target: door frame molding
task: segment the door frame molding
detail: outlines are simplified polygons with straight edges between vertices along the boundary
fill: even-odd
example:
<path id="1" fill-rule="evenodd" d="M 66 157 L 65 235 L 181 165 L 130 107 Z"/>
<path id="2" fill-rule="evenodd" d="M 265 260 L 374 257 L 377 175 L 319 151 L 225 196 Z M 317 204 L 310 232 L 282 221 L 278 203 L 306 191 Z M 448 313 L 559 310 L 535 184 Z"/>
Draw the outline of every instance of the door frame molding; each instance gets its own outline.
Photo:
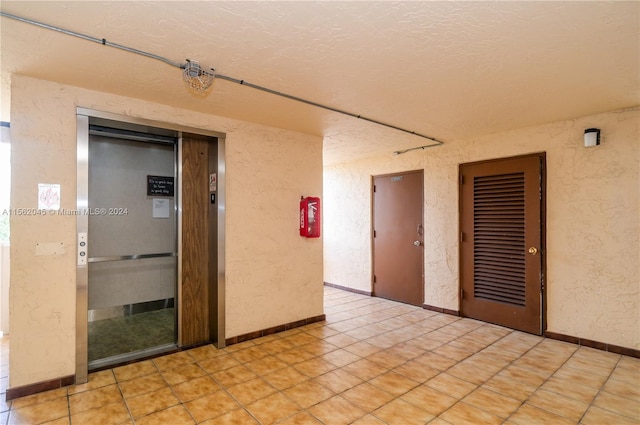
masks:
<path id="1" fill-rule="evenodd" d="M 547 187 L 547 170 L 546 151 L 518 155 L 461 163 L 458 165 L 458 234 L 462 233 L 462 167 L 469 165 L 479 165 L 499 161 L 538 157 L 540 166 L 539 180 L 540 190 L 540 249 L 539 254 L 541 258 L 541 273 L 540 278 L 541 292 L 540 305 L 541 323 L 541 335 L 545 335 L 547 328 L 547 255 L 547 243 L 546 239 L 547 217 L 546 195 Z M 463 268 L 462 243 L 460 238 L 458 238 L 459 264 L 458 295 L 459 314 L 463 317 L 462 308 L 462 304 L 463 300 L 461 296 L 462 286 L 462 270 Z"/>
<path id="2" fill-rule="evenodd" d="M 176 171 L 178 180 L 177 213 L 177 235 L 178 265 L 176 294 L 178 311 L 178 346 L 182 346 L 180 325 L 181 307 L 181 287 L 182 283 L 181 270 L 182 246 L 182 169 L 182 132 L 184 132 L 217 138 L 218 158 L 217 187 L 218 238 L 217 243 L 217 276 L 218 304 L 217 308 L 218 322 L 218 348 L 224 347 L 225 341 L 225 226 L 226 213 L 225 133 L 107 112 L 80 107 L 76 107 L 77 139 L 77 151 L 76 207 L 78 211 L 88 207 L 88 172 L 89 122 L 90 118 L 101 118 L 120 122 L 176 131 L 178 132 L 178 150 Z M 75 384 L 82 384 L 88 382 L 88 266 L 79 266 L 76 260 L 76 317 Z M 88 215 L 77 214 L 76 219 L 76 243 L 77 245 L 77 233 L 88 233 Z"/>

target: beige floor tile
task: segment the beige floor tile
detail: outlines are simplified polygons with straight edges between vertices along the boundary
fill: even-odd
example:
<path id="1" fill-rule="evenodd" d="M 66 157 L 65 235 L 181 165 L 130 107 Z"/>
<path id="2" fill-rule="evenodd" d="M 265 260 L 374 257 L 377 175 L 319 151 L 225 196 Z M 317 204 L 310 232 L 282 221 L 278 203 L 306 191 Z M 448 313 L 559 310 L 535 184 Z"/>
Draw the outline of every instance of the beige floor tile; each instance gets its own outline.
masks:
<path id="1" fill-rule="evenodd" d="M 98 372 L 92 373 L 88 375 L 88 382 L 84 384 L 74 385 L 68 387 L 68 394 L 70 395 L 89 390 L 95 389 L 114 384 L 116 383 L 114 374 L 112 370 L 105 370 Z"/>
<path id="2" fill-rule="evenodd" d="M 316 356 L 311 353 L 300 348 L 294 348 L 289 350 L 279 353 L 275 355 L 278 359 L 290 365 L 302 362 L 310 359 Z"/>
<path id="3" fill-rule="evenodd" d="M 442 345 L 434 349 L 432 353 L 452 359 L 456 361 L 460 361 L 470 356 L 476 352 L 454 341 Z"/>
<path id="4" fill-rule="evenodd" d="M 640 380 L 640 368 L 636 368 L 631 366 L 624 366 L 623 360 L 628 359 L 625 356 L 619 363 L 612 373 L 609 379 L 612 380 L 620 381 L 636 385 Z"/>
<path id="5" fill-rule="evenodd" d="M 354 362 L 361 359 L 361 357 L 351 352 L 344 349 L 340 349 L 327 353 L 322 357 L 337 367 L 341 367 Z"/>
<path id="6" fill-rule="evenodd" d="M 449 422 L 448 422 L 441 418 L 437 417 L 427 423 L 430 425 L 454 425 Z M 507 424 L 505 423 L 504 423 L 505 425 Z"/>
<path id="7" fill-rule="evenodd" d="M 308 413 L 304 412 L 301 412 L 290 417 L 278 423 L 278 425 L 322 425 L 322 423 Z"/>
<path id="8" fill-rule="evenodd" d="M 257 377 L 255 373 L 243 365 L 233 367 L 217 372 L 212 375 L 216 380 L 219 384 L 226 388 L 230 387 Z"/>
<path id="9" fill-rule="evenodd" d="M 599 389 L 579 384 L 566 379 L 557 378 L 556 376 L 553 376 L 543 384 L 540 389 L 552 392 L 587 404 L 591 403 L 599 391 Z"/>
<path id="10" fill-rule="evenodd" d="M 339 348 L 335 345 L 325 341 L 316 339 L 316 340 L 310 343 L 296 347 L 302 349 L 315 356 L 319 356 L 335 350 Z"/>
<path id="11" fill-rule="evenodd" d="M 343 347 L 359 342 L 360 340 L 351 336 L 343 334 L 337 334 L 323 339 L 325 342 L 329 343 L 338 347 Z"/>
<path id="12" fill-rule="evenodd" d="M 336 369 L 336 366 L 322 359 L 322 358 L 317 357 L 294 365 L 293 366 L 296 370 L 305 375 L 311 378 L 319 376 L 328 372 L 332 370 Z"/>
<path id="13" fill-rule="evenodd" d="M 382 366 L 369 360 L 365 359 L 360 360 L 345 366 L 342 369 L 354 375 L 363 380 L 369 380 L 375 377 L 387 372 L 388 368 Z"/>
<path id="14" fill-rule="evenodd" d="M 160 373 L 169 385 L 176 385 L 205 375 L 206 373 L 198 364 L 194 363 L 189 363 L 180 365 L 172 369 Z"/>
<path id="15" fill-rule="evenodd" d="M 136 425 L 165 425 L 169 424 L 174 425 L 191 425 L 195 423 L 187 411 L 183 406 L 175 406 L 140 418 L 136 421 Z"/>
<path id="16" fill-rule="evenodd" d="M 604 384 L 603 390 L 609 393 L 628 399 L 633 400 L 640 404 L 640 378 L 634 383 L 627 382 L 614 379 L 610 379 Z"/>
<path id="17" fill-rule="evenodd" d="M 496 375 L 492 378 L 482 385 L 482 387 L 487 389 L 520 401 L 523 402 L 532 394 L 536 391 L 537 387 L 535 386 L 520 382 L 516 384 L 509 377 Z"/>
<path id="18" fill-rule="evenodd" d="M 638 401 L 625 398 L 603 391 L 598 394 L 593 403 L 593 405 L 613 412 L 620 415 L 640 421 L 640 404 Z"/>
<path id="19" fill-rule="evenodd" d="M 136 419 L 142 416 L 145 416 L 155 412 L 160 411 L 179 404 L 180 402 L 169 387 L 167 387 L 162 389 L 131 398 L 126 400 L 127 405 L 132 416 Z"/>
<path id="20" fill-rule="evenodd" d="M 511 416 L 509 417 L 509 421 L 513 422 L 520 425 L 547 425 L 551 424 L 558 425 L 575 425 L 575 422 L 560 416 L 538 408 L 527 403 L 525 403 Z"/>
<path id="21" fill-rule="evenodd" d="M 420 356 L 413 360 L 428 367 L 442 371 L 447 369 L 456 364 L 455 360 L 439 355 L 432 352 L 428 352 L 421 356 Z"/>
<path id="22" fill-rule="evenodd" d="M 310 379 L 308 376 L 302 374 L 292 367 L 287 367 L 263 376 L 262 378 L 267 382 L 274 387 L 279 390 L 283 390 L 291 387 L 307 380 Z"/>
<path id="23" fill-rule="evenodd" d="M 121 392 L 125 398 L 129 398 L 137 396 L 169 386 L 160 373 L 157 372 L 152 374 L 122 382 L 119 385 Z"/>
<path id="24" fill-rule="evenodd" d="M 69 403 L 70 411 L 72 415 L 81 412 L 117 402 L 122 401 L 122 396 L 118 387 L 116 384 L 93 390 L 87 391 L 69 396 Z"/>
<path id="25" fill-rule="evenodd" d="M 194 362 L 194 360 L 186 351 L 182 351 L 153 359 L 154 363 L 158 369 L 158 370 L 163 371 L 170 370 L 182 365 L 188 364 Z"/>
<path id="26" fill-rule="evenodd" d="M 31 405 L 37 404 L 56 399 L 66 397 L 67 395 L 67 388 L 62 388 L 22 397 L 12 400 L 12 409 L 17 409 Z"/>
<path id="27" fill-rule="evenodd" d="M 501 418 L 506 418 L 519 408 L 522 402 L 517 400 L 500 394 L 481 387 L 471 393 L 462 400 L 464 402 Z"/>
<path id="28" fill-rule="evenodd" d="M 414 360 L 411 360 L 406 363 L 394 369 L 393 371 L 402 375 L 408 378 L 416 381 L 421 383 L 425 382 L 440 373 L 440 370 L 426 366 L 422 363 L 418 362 Z"/>
<path id="29" fill-rule="evenodd" d="M 390 425 L 403 425 L 424 424 L 433 419 L 433 415 L 429 414 L 428 412 L 400 399 L 396 399 L 381 407 L 372 413 L 376 416 L 381 419 L 386 423 Z"/>
<path id="30" fill-rule="evenodd" d="M 448 369 L 447 373 L 460 379 L 479 385 L 491 378 L 497 371 L 487 367 L 483 367 L 476 364 L 463 362 L 455 365 Z"/>
<path id="31" fill-rule="evenodd" d="M 588 404 L 572 399 L 556 393 L 543 390 L 538 390 L 531 396 L 527 402 L 532 405 L 576 422 L 578 422 L 589 406 Z"/>
<path id="32" fill-rule="evenodd" d="M 147 375 L 158 372 L 158 370 L 155 365 L 151 360 L 147 360 L 112 369 L 117 381 L 120 382 Z"/>
<path id="33" fill-rule="evenodd" d="M 268 352 L 262 349 L 262 347 L 258 345 L 255 345 L 248 348 L 241 350 L 236 351 L 231 354 L 233 357 L 241 363 L 245 363 L 260 359 L 268 355 Z"/>
<path id="34" fill-rule="evenodd" d="M 337 330 L 329 328 L 328 326 L 322 325 L 324 326 L 319 326 L 313 329 L 306 330 L 306 333 L 314 337 L 321 339 L 332 336 L 340 332 L 337 331 Z"/>
<path id="35" fill-rule="evenodd" d="M 246 405 L 265 397 L 277 391 L 276 389 L 261 378 L 258 377 L 253 379 L 228 388 L 228 393 L 241 403 Z"/>
<path id="36" fill-rule="evenodd" d="M 532 386 L 537 387 L 541 386 L 551 375 L 549 372 L 547 372 L 531 368 L 525 368 L 511 365 L 499 372 L 497 376 L 503 377 L 512 380 Z"/>
<path id="37" fill-rule="evenodd" d="M 639 417 L 634 419 L 619 415 L 611 411 L 600 408 L 592 405 L 587 411 L 581 421 L 581 424 L 588 425 L 601 425 L 605 424 L 626 425 L 637 425 L 640 421 Z"/>
<path id="38" fill-rule="evenodd" d="M 580 370 L 564 366 L 551 376 L 572 382 L 581 385 L 588 386 L 593 388 L 598 389 L 604 384 L 607 378 L 603 376 L 597 375 L 592 375 Z"/>
<path id="39" fill-rule="evenodd" d="M 425 385 L 422 385 L 401 396 L 400 399 L 408 402 L 426 411 L 432 415 L 437 416 L 449 408 L 456 403 L 458 399 L 445 394 Z"/>
<path id="40" fill-rule="evenodd" d="M 315 381 L 326 387 L 335 393 L 340 393 L 356 386 L 363 382 L 363 380 L 350 373 L 343 369 L 338 369 L 314 378 Z"/>
<path id="41" fill-rule="evenodd" d="M 592 363 L 593 365 L 597 366 L 613 368 L 618 362 L 622 356 L 618 354 L 604 351 L 584 346 L 580 346 L 573 355 L 572 358 L 585 359 Z"/>
<path id="42" fill-rule="evenodd" d="M 342 397 L 366 412 L 371 412 L 377 409 L 392 400 L 394 396 L 384 391 L 369 383 L 366 382 L 342 393 Z"/>
<path id="43" fill-rule="evenodd" d="M 320 341 L 320 339 L 313 336 L 306 332 L 302 332 L 298 329 L 292 331 L 298 331 L 292 334 L 285 335 L 288 331 L 283 334 L 284 339 L 295 347 L 299 347 L 316 342 Z"/>
<path id="44" fill-rule="evenodd" d="M 201 425 L 257 425 L 258 423 L 255 419 L 244 410 L 242 409 L 237 409 L 212 419 L 206 421 L 201 423 Z"/>
<path id="45" fill-rule="evenodd" d="M 387 425 L 383 421 L 377 418 L 371 414 L 367 414 L 369 415 L 364 416 L 352 423 L 352 425 Z"/>
<path id="46" fill-rule="evenodd" d="M 224 353 L 222 350 L 218 350 L 216 347 L 211 344 L 206 345 L 202 346 L 188 350 L 187 353 L 192 357 L 194 361 L 198 362 L 213 358 L 223 354 Z"/>
<path id="47" fill-rule="evenodd" d="M 256 360 L 252 361 L 245 364 L 248 368 L 258 375 L 265 375 L 270 373 L 284 368 L 288 366 L 287 363 L 273 356 L 267 356 Z"/>
<path id="48" fill-rule="evenodd" d="M 204 376 L 173 386 L 173 390 L 182 403 L 193 400 L 217 391 L 221 388 L 210 376 Z"/>
<path id="49" fill-rule="evenodd" d="M 459 425 L 494 424 L 501 424 L 504 420 L 499 417 L 478 408 L 470 405 L 463 402 L 459 402 L 449 409 L 440 415 L 441 418 L 453 424 Z"/>
<path id="50" fill-rule="evenodd" d="M 41 425 L 70 425 L 71 423 L 70 417 L 66 416 L 68 417 L 63 417 L 52 421 L 46 422 L 45 422 Z M 117 425 L 133 425 L 133 421 L 125 421 L 127 422 L 122 422 Z M 89 425 L 92 422 L 88 422 Z"/>
<path id="51" fill-rule="evenodd" d="M 8 425 L 40 424 L 44 422 L 56 420 L 65 417 L 69 417 L 69 409 L 66 397 L 61 398 L 57 398 L 36 404 L 32 404 L 27 406 L 15 409 L 10 411 Z"/>
<path id="52" fill-rule="evenodd" d="M 309 413 L 320 420 L 324 425 L 340 425 L 349 424 L 364 416 L 365 412 L 342 397 L 340 396 L 335 396 L 309 409 Z"/>
<path id="53" fill-rule="evenodd" d="M 248 411 L 263 425 L 268 425 L 293 415 L 300 411 L 298 405 L 281 393 L 276 393 L 257 401 L 247 406 Z"/>
<path id="54" fill-rule="evenodd" d="M 240 362 L 231 355 L 226 353 L 215 357 L 200 361 L 198 363 L 204 370 L 211 374 L 228 369 L 240 365 Z"/>
<path id="55" fill-rule="evenodd" d="M 264 353 L 268 354 L 273 355 L 287 351 L 291 349 L 295 348 L 295 345 L 290 341 L 284 338 L 280 337 L 271 341 L 261 344 L 260 348 Z M 276 335 L 273 335 L 274 337 L 278 334 L 274 334 Z"/>
<path id="56" fill-rule="evenodd" d="M 206 420 L 220 416 L 232 411 L 240 408 L 240 405 L 224 391 L 217 391 L 215 392 L 200 398 L 187 402 L 184 405 L 198 423 L 202 422 Z"/>
<path id="57" fill-rule="evenodd" d="M 406 363 L 408 359 L 402 356 L 397 353 L 392 351 L 392 349 L 387 349 L 371 355 L 367 357 L 367 360 L 374 362 L 385 368 L 389 370 Z"/>
<path id="58" fill-rule="evenodd" d="M 396 397 L 401 395 L 420 385 L 420 382 L 408 378 L 402 375 L 392 371 L 381 375 L 369 381 L 373 385 L 380 389 L 389 393 Z"/>
<path id="59" fill-rule="evenodd" d="M 376 346 L 368 343 L 365 341 L 360 341 L 356 343 L 345 347 L 344 349 L 348 351 L 361 357 L 365 357 L 376 353 L 382 350 L 382 348 Z"/>
<path id="60" fill-rule="evenodd" d="M 302 408 L 306 409 L 323 401 L 335 395 L 331 390 L 330 390 L 314 380 L 309 380 L 283 391 L 286 396 L 298 404 Z"/>
<path id="61" fill-rule="evenodd" d="M 442 373 L 426 382 L 426 385 L 450 396 L 460 399 L 478 387 L 476 385 L 460 379 L 446 373 Z"/>

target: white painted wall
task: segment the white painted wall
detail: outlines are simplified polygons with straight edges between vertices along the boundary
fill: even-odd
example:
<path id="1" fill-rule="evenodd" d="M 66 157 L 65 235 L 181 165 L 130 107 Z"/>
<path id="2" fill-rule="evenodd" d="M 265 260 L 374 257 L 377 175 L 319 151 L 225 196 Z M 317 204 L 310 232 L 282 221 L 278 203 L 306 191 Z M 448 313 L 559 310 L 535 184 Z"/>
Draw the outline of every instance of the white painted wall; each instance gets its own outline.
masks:
<path id="1" fill-rule="evenodd" d="M 322 140 L 318 137 L 257 125 L 120 96 L 14 75 L 12 83 L 12 184 L 11 205 L 16 208 L 36 208 L 38 183 L 56 183 L 61 185 L 62 208 L 74 210 L 76 206 L 76 106 L 226 133 L 226 338 L 323 314 L 322 259 L 322 240 L 306 240 L 298 236 L 298 203 L 301 195 L 318 195 L 322 193 Z M 76 221 L 74 216 L 20 216 L 12 219 L 11 272 L 11 333 L 10 388 L 75 374 L 75 231 Z M 34 256 L 36 242 L 63 242 L 64 252 L 57 255 Z"/>
<path id="2" fill-rule="evenodd" d="M 547 155 L 547 313 L 549 331 L 636 349 L 640 348 L 640 252 L 639 245 L 640 223 L 640 156 L 640 111 L 635 110 L 602 114 L 543 125 L 466 140 L 449 141 L 443 146 L 396 156 L 392 155 L 325 167 L 324 174 L 324 278 L 326 282 L 371 292 L 371 176 L 424 168 L 425 230 L 425 304 L 459 311 L 458 165 L 462 163 L 545 151 Z M 588 149 L 583 147 L 583 130 L 592 127 L 602 128 L 602 146 Z M 416 138 L 416 145 L 423 143 Z"/>

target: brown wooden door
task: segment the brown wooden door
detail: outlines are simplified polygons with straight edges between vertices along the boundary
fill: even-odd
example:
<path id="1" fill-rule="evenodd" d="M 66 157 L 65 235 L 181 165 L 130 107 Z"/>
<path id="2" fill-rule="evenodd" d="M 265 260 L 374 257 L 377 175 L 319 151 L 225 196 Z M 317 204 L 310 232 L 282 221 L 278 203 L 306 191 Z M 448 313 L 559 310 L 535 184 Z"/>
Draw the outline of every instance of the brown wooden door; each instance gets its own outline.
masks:
<path id="1" fill-rule="evenodd" d="M 543 327 L 542 317 L 544 249 L 544 153 L 525 156 L 460 165 L 460 219 L 461 241 L 460 261 L 461 285 L 461 314 L 465 316 L 540 335 Z"/>
<path id="2" fill-rule="evenodd" d="M 373 260 L 374 270 L 373 295 L 414 305 L 422 306 L 423 300 L 423 265 L 424 261 L 423 248 L 423 171 L 373 177 L 373 221 L 374 225 L 373 240 Z"/>

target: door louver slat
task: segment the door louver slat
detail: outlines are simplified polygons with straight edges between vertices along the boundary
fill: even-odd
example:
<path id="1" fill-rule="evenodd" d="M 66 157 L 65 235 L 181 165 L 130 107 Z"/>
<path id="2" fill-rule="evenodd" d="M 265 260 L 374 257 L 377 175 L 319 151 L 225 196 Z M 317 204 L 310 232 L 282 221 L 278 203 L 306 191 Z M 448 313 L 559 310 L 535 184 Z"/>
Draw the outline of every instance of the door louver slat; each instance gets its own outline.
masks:
<path id="1" fill-rule="evenodd" d="M 524 172 L 510 174 L 475 177 L 473 189 L 474 209 L 474 297 L 525 307 L 525 211 Z"/>

